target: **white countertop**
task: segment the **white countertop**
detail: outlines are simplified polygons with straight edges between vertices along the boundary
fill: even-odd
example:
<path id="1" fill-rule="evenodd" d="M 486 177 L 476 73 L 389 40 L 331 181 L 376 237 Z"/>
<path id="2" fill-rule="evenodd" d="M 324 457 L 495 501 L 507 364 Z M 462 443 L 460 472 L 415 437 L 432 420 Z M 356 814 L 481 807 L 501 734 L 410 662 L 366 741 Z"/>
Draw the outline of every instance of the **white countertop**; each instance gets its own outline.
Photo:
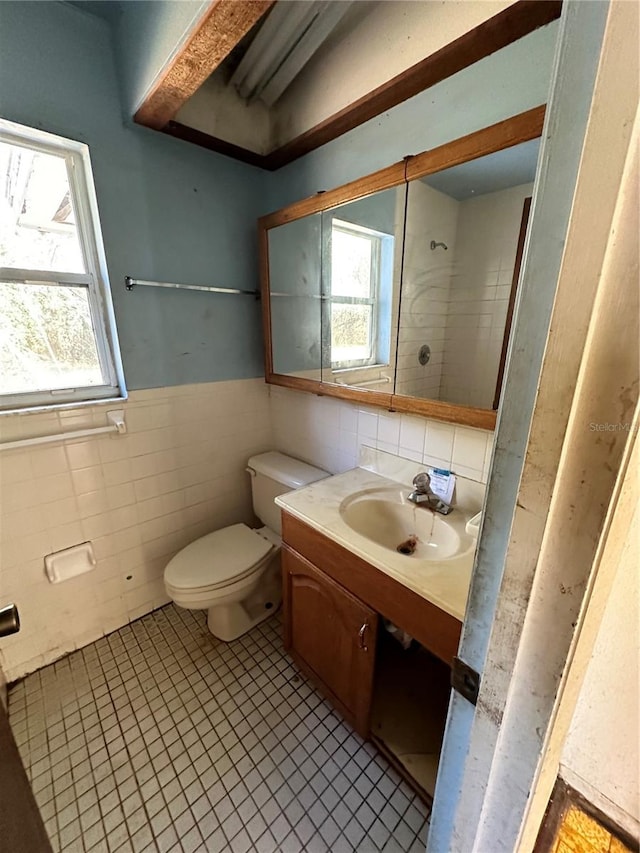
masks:
<path id="1" fill-rule="evenodd" d="M 465 553 L 452 559 L 440 561 L 427 561 L 395 552 L 354 531 L 341 516 L 340 507 L 344 500 L 359 492 L 374 489 L 401 489 L 409 493 L 410 489 L 402 483 L 362 468 L 357 468 L 344 473 L 326 478 L 303 488 L 277 497 L 275 503 L 288 513 L 326 536 L 462 622 L 464 617 L 475 550 L 473 546 Z M 458 505 L 445 520 L 460 528 L 481 508 L 476 494 L 462 506 Z M 428 508 L 417 508 L 416 512 L 429 512 Z"/>

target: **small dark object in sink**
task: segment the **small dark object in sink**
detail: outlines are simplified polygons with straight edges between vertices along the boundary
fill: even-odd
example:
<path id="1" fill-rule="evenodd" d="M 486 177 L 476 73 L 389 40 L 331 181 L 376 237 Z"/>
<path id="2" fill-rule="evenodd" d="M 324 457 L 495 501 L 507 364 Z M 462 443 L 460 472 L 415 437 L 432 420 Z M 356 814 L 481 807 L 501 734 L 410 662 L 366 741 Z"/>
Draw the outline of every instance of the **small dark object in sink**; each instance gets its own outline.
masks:
<path id="1" fill-rule="evenodd" d="M 397 546 L 397 551 L 402 554 L 407 555 L 412 555 L 415 551 L 417 547 L 418 543 L 418 539 L 414 534 L 406 540 Z"/>

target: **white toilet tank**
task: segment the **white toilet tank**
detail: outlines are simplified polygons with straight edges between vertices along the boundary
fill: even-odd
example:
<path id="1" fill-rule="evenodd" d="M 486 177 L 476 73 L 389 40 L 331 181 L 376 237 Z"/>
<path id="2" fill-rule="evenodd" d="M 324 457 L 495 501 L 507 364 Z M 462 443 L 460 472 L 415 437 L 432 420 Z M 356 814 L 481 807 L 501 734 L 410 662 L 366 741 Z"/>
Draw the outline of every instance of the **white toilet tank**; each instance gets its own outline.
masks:
<path id="1" fill-rule="evenodd" d="M 276 497 L 330 476 L 327 472 L 279 452 L 268 452 L 251 457 L 247 464 L 247 471 L 251 474 L 252 496 L 254 512 L 263 523 L 277 534 L 281 535 L 281 512 L 274 502 Z"/>

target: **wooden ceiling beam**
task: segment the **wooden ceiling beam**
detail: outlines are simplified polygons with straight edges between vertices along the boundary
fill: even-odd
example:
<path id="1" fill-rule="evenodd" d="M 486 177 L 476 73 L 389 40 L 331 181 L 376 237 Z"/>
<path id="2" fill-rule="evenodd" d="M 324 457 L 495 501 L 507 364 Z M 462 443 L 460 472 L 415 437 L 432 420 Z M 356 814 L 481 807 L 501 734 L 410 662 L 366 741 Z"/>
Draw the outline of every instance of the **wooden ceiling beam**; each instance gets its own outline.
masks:
<path id="1" fill-rule="evenodd" d="M 259 154 L 175 121 L 169 121 L 162 130 L 170 135 L 271 171 L 275 171 L 405 101 L 419 93 L 511 44 L 561 16 L 562 0 L 518 0 L 500 12 L 323 121 L 267 154 Z"/>
<path id="2" fill-rule="evenodd" d="M 240 41 L 272 6 L 275 0 L 212 0 L 210 7 L 174 58 L 164 70 L 147 97 L 135 113 L 134 122 L 160 130 L 175 116 L 180 108 L 199 88 L 210 75 L 223 61 Z"/>

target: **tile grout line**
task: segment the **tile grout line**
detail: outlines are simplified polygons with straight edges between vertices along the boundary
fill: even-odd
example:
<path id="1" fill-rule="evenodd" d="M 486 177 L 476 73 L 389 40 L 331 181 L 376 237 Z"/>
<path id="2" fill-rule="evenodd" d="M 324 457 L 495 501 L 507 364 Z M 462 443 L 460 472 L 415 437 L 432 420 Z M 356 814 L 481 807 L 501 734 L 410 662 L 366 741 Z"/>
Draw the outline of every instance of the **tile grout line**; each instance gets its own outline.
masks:
<path id="1" fill-rule="evenodd" d="M 139 832 L 147 850 L 163 851 L 181 846 L 173 825 L 183 825 L 181 838 L 190 850 L 208 850 L 217 837 L 227 851 L 274 851 L 283 842 L 285 850 L 314 851 L 337 845 L 338 849 L 380 851 L 401 831 L 407 849 L 420 849 L 420 835 L 426 828 L 424 808 L 376 749 L 355 736 L 327 702 L 306 682 L 283 652 L 277 631 L 278 615 L 230 645 L 210 640 L 201 616 L 167 606 L 136 621 L 57 662 L 14 692 L 26 721 L 25 765 L 36 766 L 29 758 L 29 697 L 55 684 L 65 692 L 70 685 L 75 692 L 71 698 L 51 695 L 49 704 L 57 708 L 54 721 L 43 729 L 47 747 L 62 724 L 69 764 L 73 755 L 72 780 L 58 791 L 50 768 L 32 779 L 44 779 L 52 788 L 41 808 L 53 804 L 58 837 L 62 840 L 55 800 L 72 789 L 77 799 L 105 788 L 102 768 L 107 761 L 119 782 L 105 797 L 116 797 L 122 817 L 112 830 L 124 831 L 126 850 L 141 850 L 133 836 Z M 166 812 L 170 823 L 157 834 L 153 828 L 159 814 Z M 97 822 L 86 827 L 79 814 L 70 821 L 84 833 L 95 829 Z M 366 811 L 372 792 L 379 798 L 378 813 Z M 76 786 L 89 778 L 93 786 L 79 795 Z M 94 806 L 103 824 L 113 807 L 104 816 L 99 802 Z M 127 814 L 126 803 L 134 794 L 139 800 Z M 164 769 L 171 770 L 164 790 L 160 781 Z M 34 739 L 42 738 L 38 720 L 34 720 Z M 106 752 L 100 764 L 91 763 L 103 748 Z M 106 832 L 103 849 L 115 850 Z M 114 768 L 112 760 L 119 755 L 127 760 Z M 166 796 L 166 787 L 175 784 L 175 795 Z M 382 841 L 380 847 L 369 834 L 372 829 Z M 135 786 L 122 795 L 119 784 Z M 128 819 L 139 813 L 140 827 Z M 152 801 L 162 809 L 152 813 Z M 206 748 L 201 742 L 216 737 Z M 174 812 L 169 807 L 181 798 Z M 74 766 L 81 767 L 76 780 Z"/>

